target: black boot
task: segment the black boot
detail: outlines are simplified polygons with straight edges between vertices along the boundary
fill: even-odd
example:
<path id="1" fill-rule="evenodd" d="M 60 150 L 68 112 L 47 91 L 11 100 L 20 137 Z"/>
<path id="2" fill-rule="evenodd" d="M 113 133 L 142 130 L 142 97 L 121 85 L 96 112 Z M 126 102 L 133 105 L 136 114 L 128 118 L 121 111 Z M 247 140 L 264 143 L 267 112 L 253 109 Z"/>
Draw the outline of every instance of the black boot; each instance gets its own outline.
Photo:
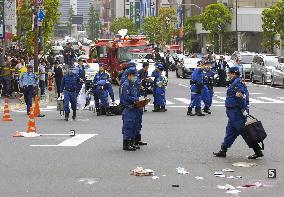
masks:
<path id="1" fill-rule="evenodd" d="M 263 157 L 264 156 L 261 150 L 261 147 L 257 144 L 252 147 L 255 153 L 255 154 L 249 156 L 248 159 L 256 159 L 260 157 Z"/>
<path id="2" fill-rule="evenodd" d="M 100 110 L 98 109 L 96 109 L 97 116 L 100 116 L 101 114 Z"/>
<path id="3" fill-rule="evenodd" d="M 131 143 L 132 144 L 130 145 L 136 149 L 140 149 L 139 145 L 137 144 L 136 143 L 135 137 L 134 139 L 132 139 Z"/>
<path id="4" fill-rule="evenodd" d="M 161 112 L 166 112 L 168 110 L 164 107 L 166 106 L 162 106 L 161 108 Z"/>
<path id="5" fill-rule="evenodd" d="M 187 115 L 192 116 L 196 116 L 194 115 L 196 114 L 192 113 L 192 109 L 193 108 L 189 107 L 187 113 Z"/>
<path id="6" fill-rule="evenodd" d="M 209 107 L 204 107 L 203 112 L 209 114 L 211 114 L 211 111 Z"/>
<path id="7" fill-rule="evenodd" d="M 106 111 L 106 116 L 114 116 L 116 115 L 111 113 L 109 108 L 107 108 Z"/>
<path id="8" fill-rule="evenodd" d="M 222 144 L 221 146 L 221 151 L 220 149 L 218 153 L 217 151 L 217 153 L 213 152 L 213 156 L 214 155 L 217 157 L 226 157 L 227 148 L 225 148 Z"/>
<path id="9" fill-rule="evenodd" d="M 154 105 L 154 110 L 151 111 L 155 112 L 160 112 L 160 106 L 158 105 Z"/>
<path id="10" fill-rule="evenodd" d="M 204 116 L 206 115 L 201 112 L 201 109 L 195 109 L 196 115 L 199 116 Z"/>
<path id="11" fill-rule="evenodd" d="M 73 111 L 73 114 L 72 119 L 75 120 L 76 118 L 76 111 Z"/>
<path id="12" fill-rule="evenodd" d="M 137 134 L 135 138 L 135 144 L 140 146 L 147 145 L 147 143 L 146 142 L 142 142 L 141 139 L 141 134 Z"/>
<path id="13" fill-rule="evenodd" d="M 131 146 L 130 147 L 131 141 L 132 140 L 123 140 L 123 150 L 128 151 L 136 151 L 136 148 L 135 148 Z"/>
<path id="14" fill-rule="evenodd" d="M 63 120 L 68 121 L 69 117 L 69 113 L 66 112 L 65 115 L 65 119 Z"/>

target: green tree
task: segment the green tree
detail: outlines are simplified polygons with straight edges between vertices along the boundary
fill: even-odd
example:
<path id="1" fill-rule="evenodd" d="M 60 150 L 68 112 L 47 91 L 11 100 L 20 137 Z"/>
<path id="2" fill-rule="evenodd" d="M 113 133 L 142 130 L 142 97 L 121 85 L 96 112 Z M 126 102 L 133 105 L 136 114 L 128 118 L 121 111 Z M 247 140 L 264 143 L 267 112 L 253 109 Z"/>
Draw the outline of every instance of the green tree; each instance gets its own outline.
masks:
<path id="1" fill-rule="evenodd" d="M 195 24 L 199 21 L 199 17 L 197 16 L 193 16 L 195 17 L 187 17 L 185 21 L 184 30 L 184 42 L 185 48 L 187 51 L 195 53 L 200 51 L 200 43 L 197 37 Z"/>
<path id="2" fill-rule="evenodd" d="M 138 33 L 135 23 L 133 21 L 126 17 L 119 17 L 117 18 L 111 23 L 110 27 L 110 31 L 115 34 L 117 34 L 119 30 L 123 29 L 127 29 L 128 30 L 128 34 L 130 34 L 134 35 Z"/>
<path id="3" fill-rule="evenodd" d="M 280 43 L 281 43 L 279 39 L 277 39 L 277 35 L 279 35 L 282 40 L 284 39 L 284 23 L 283 25 L 284 17 L 284 0 L 283 0 L 269 8 L 265 9 L 262 13 L 262 19 L 263 23 L 262 27 L 263 31 L 263 43 L 262 41 L 263 46 L 267 49 L 272 53 L 273 53 L 274 46 L 275 47 L 280 48 Z"/>
<path id="4" fill-rule="evenodd" d="M 89 14 L 90 18 L 88 22 L 87 32 L 89 39 L 94 40 L 98 39 L 99 38 L 100 30 L 100 25 L 99 16 L 97 12 L 96 12 L 94 7 L 92 4 L 89 10 Z"/>
<path id="5" fill-rule="evenodd" d="M 218 51 L 219 48 L 222 53 L 222 46 L 219 46 L 219 41 L 221 40 L 222 42 L 223 38 L 224 34 L 225 34 L 227 25 L 231 23 L 232 19 L 232 14 L 228 7 L 221 3 L 217 3 L 213 4 L 207 5 L 203 13 L 200 17 L 200 21 L 202 25 L 205 30 L 210 31 L 209 35 L 209 39 L 214 48 L 214 51 Z"/>
<path id="6" fill-rule="evenodd" d="M 147 35 L 151 43 L 158 43 L 161 39 L 161 33 L 160 31 L 162 27 L 160 22 L 159 17 L 155 16 L 149 16 L 144 19 L 144 21 L 141 26 L 141 31 L 146 35 Z"/>
<path id="7" fill-rule="evenodd" d="M 17 22 L 17 26 L 18 34 L 16 38 L 18 40 L 22 42 L 25 48 L 29 53 L 33 53 L 33 47 L 34 33 L 32 28 L 33 20 L 33 9 L 32 11 L 33 0 L 25 0 L 27 1 L 23 1 L 23 7 L 18 12 Z M 59 23 L 60 14 L 58 11 L 58 9 L 60 5 L 60 0 L 45 0 L 44 3 L 45 17 L 42 24 L 42 34 L 44 42 L 43 45 L 45 48 L 48 46 L 47 44 L 53 35 L 54 30 L 54 26 Z"/>

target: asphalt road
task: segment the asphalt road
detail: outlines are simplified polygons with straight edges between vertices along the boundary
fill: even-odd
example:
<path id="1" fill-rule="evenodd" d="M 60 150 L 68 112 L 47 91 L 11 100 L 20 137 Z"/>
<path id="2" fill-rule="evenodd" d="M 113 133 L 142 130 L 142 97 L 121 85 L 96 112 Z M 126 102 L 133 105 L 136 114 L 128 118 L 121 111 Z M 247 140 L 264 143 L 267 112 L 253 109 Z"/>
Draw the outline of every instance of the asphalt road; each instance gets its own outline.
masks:
<path id="1" fill-rule="evenodd" d="M 40 134 L 68 134 L 71 129 L 75 129 L 77 134 L 99 134 L 94 136 L 87 136 L 77 135 L 77 139 L 66 136 L 45 136 L 34 138 L 12 138 L 16 130 L 25 131 L 27 127 L 27 118 L 22 111 L 12 111 L 13 122 L 0 122 L 0 196 L 7 197 L 32 197 L 43 196 L 62 197 L 119 196 L 123 197 L 132 196 L 160 196 L 179 197 L 183 196 L 206 197 L 231 196 L 224 190 L 217 189 L 217 185 L 230 184 L 234 186 L 238 186 L 260 182 L 263 186 L 256 188 L 240 189 L 239 196 L 262 197 L 278 197 L 283 196 L 284 189 L 283 185 L 284 159 L 283 151 L 284 105 L 284 89 L 258 85 L 248 84 L 251 96 L 254 100 L 251 104 L 251 113 L 261 120 L 268 133 L 265 143 L 264 158 L 253 161 L 246 160 L 246 156 L 253 153 L 245 144 L 240 136 L 228 152 L 227 158 L 214 158 L 211 153 L 218 150 L 223 139 L 227 120 L 224 107 L 225 88 L 215 88 L 216 95 L 212 109 L 212 114 L 205 117 L 186 117 L 186 110 L 189 95 L 188 80 L 184 79 L 178 79 L 171 73 L 167 94 L 168 106 L 168 113 L 151 113 L 152 106 L 148 106 L 149 112 L 145 113 L 143 119 L 143 139 L 150 144 L 135 152 L 126 152 L 122 150 L 121 116 L 109 117 L 96 117 L 94 113 L 87 111 L 79 111 L 77 121 L 65 122 L 52 106 L 41 111 L 47 116 L 36 121 L 37 129 Z M 154 170 L 159 179 L 154 180 L 150 177 L 135 177 L 130 175 L 130 171 L 138 166 Z M 224 168 L 232 168 L 236 172 L 224 173 L 228 176 L 243 176 L 239 179 L 217 178 L 213 173 Z M 255 162 L 257 166 L 249 168 L 233 167 L 233 163 L 242 161 L 247 162 Z M 276 179 L 267 179 L 267 169 L 277 169 L 277 175 Z M 190 173 L 185 175 L 178 175 L 176 167 L 183 167 Z M 204 180 L 195 180 L 196 176 L 204 177 Z M 69 147 L 65 144 L 78 146 Z M 46 145 L 44 146 L 30 146 L 32 145 Z M 179 185 L 179 187 L 172 187 L 172 185 Z"/>

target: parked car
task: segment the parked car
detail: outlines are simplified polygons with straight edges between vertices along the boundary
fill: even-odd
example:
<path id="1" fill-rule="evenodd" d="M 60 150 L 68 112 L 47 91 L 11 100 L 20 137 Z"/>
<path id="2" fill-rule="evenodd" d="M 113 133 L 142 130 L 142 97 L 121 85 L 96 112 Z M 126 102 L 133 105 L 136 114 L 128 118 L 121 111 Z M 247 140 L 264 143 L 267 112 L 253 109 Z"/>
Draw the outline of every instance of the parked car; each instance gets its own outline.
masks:
<path id="1" fill-rule="evenodd" d="M 85 69 L 86 83 L 86 90 L 87 90 L 91 88 L 91 85 L 97 72 L 99 71 L 99 64 L 97 63 L 89 63 L 85 65 Z"/>
<path id="2" fill-rule="evenodd" d="M 184 60 L 179 64 L 177 64 L 176 76 L 179 78 L 181 77 L 184 78 L 189 78 L 187 77 L 191 78 L 191 75 L 196 67 L 197 67 L 198 61 L 202 61 L 201 60 L 200 58 L 184 58 Z"/>
<path id="3" fill-rule="evenodd" d="M 252 64 L 250 77 L 252 82 L 254 83 L 257 82 L 261 82 L 261 84 L 266 84 L 271 82 L 271 79 L 273 71 L 277 68 L 276 67 L 280 65 L 280 64 L 277 59 L 277 56 L 266 54 L 256 54 L 253 59 L 253 63 Z"/>
<path id="4" fill-rule="evenodd" d="M 271 82 L 271 86 L 278 85 L 280 85 L 284 87 L 284 65 L 279 65 L 275 67 L 277 68 L 273 71 L 272 76 Z"/>
<path id="5" fill-rule="evenodd" d="M 280 57 L 278 57 L 278 62 L 282 65 L 284 65 L 284 57 L 282 56 Z"/>
<path id="6" fill-rule="evenodd" d="M 240 59 L 241 61 L 242 66 L 243 64 L 243 75 L 245 79 L 250 79 L 251 69 L 252 64 L 254 55 L 255 55 L 255 53 L 249 52 L 248 51 L 242 52 L 237 51 L 233 53 L 231 57 L 231 61 L 234 61 L 234 63 L 236 59 Z"/>

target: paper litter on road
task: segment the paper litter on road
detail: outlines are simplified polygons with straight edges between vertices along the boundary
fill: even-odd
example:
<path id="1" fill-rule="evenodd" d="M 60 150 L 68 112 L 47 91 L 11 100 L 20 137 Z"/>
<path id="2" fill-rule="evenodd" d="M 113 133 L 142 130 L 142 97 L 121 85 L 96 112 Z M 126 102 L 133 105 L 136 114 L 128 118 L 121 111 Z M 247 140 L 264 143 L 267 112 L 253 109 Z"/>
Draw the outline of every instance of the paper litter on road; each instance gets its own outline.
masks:
<path id="1" fill-rule="evenodd" d="M 205 178 L 198 176 L 196 176 L 195 179 L 199 180 L 203 180 Z"/>
<path id="2" fill-rule="evenodd" d="M 159 177 L 157 176 L 152 176 L 153 181 L 154 180 L 159 179 Z"/>
<path id="3" fill-rule="evenodd" d="M 224 168 L 226 169 L 222 169 L 222 172 L 234 172 L 234 170 L 229 168 Z"/>
<path id="4" fill-rule="evenodd" d="M 214 175 L 216 177 L 225 178 L 225 176 L 223 172 L 215 172 Z"/>
<path id="5" fill-rule="evenodd" d="M 225 178 L 230 179 L 239 179 L 243 177 L 241 176 L 228 176 Z"/>
<path id="6" fill-rule="evenodd" d="M 135 168 L 135 169 L 131 171 L 131 175 L 138 176 L 152 176 L 154 173 L 154 171 L 150 169 L 143 169 L 143 167 L 139 167 Z"/>
<path id="7" fill-rule="evenodd" d="M 236 162 L 238 163 L 234 163 L 231 165 L 238 167 L 250 167 L 257 166 L 257 164 L 255 163 L 241 162 Z"/>
<path id="8" fill-rule="evenodd" d="M 217 185 L 217 188 L 223 190 L 234 190 L 235 188 L 235 187 L 229 184 L 227 184 L 223 186 L 221 185 Z"/>
<path id="9" fill-rule="evenodd" d="M 257 188 L 263 186 L 263 184 L 259 182 L 257 182 L 253 184 L 247 184 L 242 186 L 238 186 L 244 188 L 248 188 L 252 187 Z"/>
<path id="10" fill-rule="evenodd" d="M 164 177 L 167 175 L 162 175 Z"/>
<path id="11" fill-rule="evenodd" d="M 225 193 L 232 194 L 237 194 L 241 192 L 240 190 L 229 190 Z"/>
<path id="12" fill-rule="evenodd" d="M 189 174 L 189 173 L 186 169 L 182 167 L 178 167 L 177 169 L 176 167 L 178 174 Z"/>
<path id="13" fill-rule="evenodd" d="M 86 184 L 91 185 L 98 182 L 98 179 L 96 178 L 81 178 L 77 181 L 80 182 L 84 182 Z"/>

